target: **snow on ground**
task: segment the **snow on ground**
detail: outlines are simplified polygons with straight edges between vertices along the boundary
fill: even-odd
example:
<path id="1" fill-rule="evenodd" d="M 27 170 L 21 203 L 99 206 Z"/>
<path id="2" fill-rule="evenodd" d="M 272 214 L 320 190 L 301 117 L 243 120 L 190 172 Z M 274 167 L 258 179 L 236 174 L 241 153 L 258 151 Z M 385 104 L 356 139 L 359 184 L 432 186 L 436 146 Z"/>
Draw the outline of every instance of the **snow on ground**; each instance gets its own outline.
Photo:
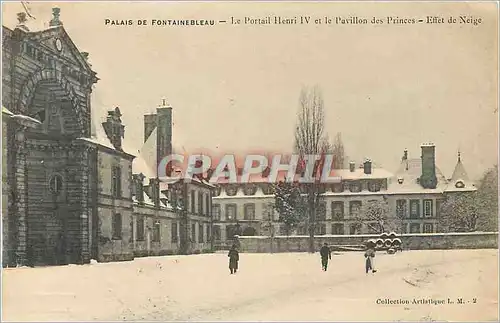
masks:
<path id="1" fill-rule="evenodd" d="M 498 321 L 498 250 L 452 250 L 448 251 L 406 251 L 392 255 L 377 253 L 376 260 L 377 273 L 365 275 L 363 253 L 355 252 L 334 254 L 328 272 L 322 272 L 318 254 L 295 253 L 279 254 L 240 254 L 240 271 L 235 275 L 229 275 L 227 254 L 215 254 L 142 258 L 129 262 L 37 268 L 3 269 L 3 320 L 28 321 L 142 320 L 269 321 L 287 320 L 292 321 L 361 321 L 365 320 L 408 321 Z M 465 304 L 431 305 L 427 304 L 389 305 L 377 304 L 377 299 L 452 299 L 463 298 Z"/>

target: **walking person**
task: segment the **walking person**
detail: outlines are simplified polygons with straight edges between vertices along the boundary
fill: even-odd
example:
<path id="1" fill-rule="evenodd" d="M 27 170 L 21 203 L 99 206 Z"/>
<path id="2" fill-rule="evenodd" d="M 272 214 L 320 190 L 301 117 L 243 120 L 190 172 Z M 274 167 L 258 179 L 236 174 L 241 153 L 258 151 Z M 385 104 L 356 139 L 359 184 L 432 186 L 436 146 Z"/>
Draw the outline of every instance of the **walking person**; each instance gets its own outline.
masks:
<path id="1" fill-rule="evenodd" d="M 230 273 L 232 274 L 236 273 L 238 269 L 239 253 L 237 249 L 236 250 L 236 245 L 233 244 L 228 254 L 229 260 L 229 265 Z"/>
<path id="2" fill-rule="evenodd" d="M 367 245 L 367 249 L 364 255 L 365 259 L 365 268 L 367 274 L 371 269 L 372 273 L 374 273 L 377 271 L 374 266 L 375 248 L 374 244 L 370 242 Z"/>
<path id="3" fill-rule="evenodd" d="M 331 260 L 331 251 L 327 243 L 325 242 L 323 246 L 321 247 L 320 252 L 322 265 L 322 269 L 323 271 L 327 271 L 328 263 L 329 260 Z"/>

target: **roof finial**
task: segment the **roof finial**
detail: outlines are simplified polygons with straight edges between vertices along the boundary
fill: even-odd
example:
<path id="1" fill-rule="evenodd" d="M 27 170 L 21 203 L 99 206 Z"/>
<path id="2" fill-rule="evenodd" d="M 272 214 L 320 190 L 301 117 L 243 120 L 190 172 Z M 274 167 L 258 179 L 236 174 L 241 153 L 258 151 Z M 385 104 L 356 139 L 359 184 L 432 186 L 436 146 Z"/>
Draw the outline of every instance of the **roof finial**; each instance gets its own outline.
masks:
<path id="1" fill-rule="evenodd" d="M 16 27 L 17 28 L 21 29 L 27 32 L 29 31 L 28 27 L 26 26 L 27 18 L 27 14 L 24 12 L 18 12 L 17 15 L 18 23 Z"/>
<path id="2" fill-rule="evenodd" d="M 53 19 L 49 22 L 49 26 L 51 27 L 55 26 L 59 26 L 63 24 L 62 23 L 59 18 L 60 14 L 60 8 L 56 7 L 55 6 L 52 10 Z"/>
<path id="3" fill-rule="evenodd" d="M 164 97 L 162 100 L 162 106 L 166 106 L 166 100 Z"/>
<path id="4" fill-rule="evenodd" d="M 462 151 L 458 150 L 458 162 L 461 162 L 461 152 Z"/>

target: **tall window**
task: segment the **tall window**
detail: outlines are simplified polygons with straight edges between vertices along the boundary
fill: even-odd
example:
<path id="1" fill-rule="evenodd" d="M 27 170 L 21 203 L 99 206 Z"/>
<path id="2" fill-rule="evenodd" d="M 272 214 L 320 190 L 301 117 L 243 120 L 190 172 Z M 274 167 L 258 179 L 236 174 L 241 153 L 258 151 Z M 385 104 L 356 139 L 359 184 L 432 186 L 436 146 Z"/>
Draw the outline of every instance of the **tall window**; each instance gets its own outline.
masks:
<path id="1" fill-rule="evenodd" d="M 196 197 L 195 192 L 193 189 L 190 194 L 191 194 L 191 203 L 190 201 L 191 209 L 191 213 L 194 214 L 196 213 Z"/>
<path id="2" fill-rule="evenodd" d="M 122 218 L 121 214 L 113 214 L 112 221 L 112 238 L 116 240 L 121 240 L 122 236 Z"/>
<path id="3" fill-rule="evenodd" d="M 205 211 L 205 215 L 209 216 L 210 214 L 210 194 L 206 194 L 205 197 L 205 205 L 206 203 Z"/>
<path id="4" fill-rule="evenodd" d="M 121 167 L 119 166 L 113 166 L 112 169 L 112 195 L 115 197 L 121 197 L 122 195 L 121 182 Z"/>
<path id="5" fill-rule="evenodd" d="M 400 218 L 405 218 L 406 216 L 407 204 L 406 200 L 403 200 L 401 199 L 396 201 L 396 207 L 397 217 Z"/>
<path id="6" fill-rule="evenodd" d="M 320 203 L 319 203 L 317 211 L 317 220 L 322 221 L 326 220 L 326 202 L 322 202 Z"/>
<path id="7" fill-rule="evenodd" d="M 191 226 L 191 238 L 192 242 L 196 242 L 196 224 L 193 223 Z"/>
<path id="8" fill-rule="evenodd" d="M 161 228 L 160 221 L 155 221 L 154 225 L 153 226 L 153 236 L 152 241 L 156 242 L 160 242 L 161 234 Z"/>
<path id="9" fill-rule="evenodd" d="M 214 240 L 216 241 L 220 241 L 221 239 L 221 231 L 220 226 L 217 225 L 213 227 L 213 232 Z"/>
<path id="10" fill-rule="evenodd" d="M 255 204 L 251 203 L 247 203 L 249 204 L 245 204 L 244 209 L 244 219 L 247 220 L 255 220 Z"/>
<path id="11" fill-rule="evenodd" d="M 316 224 L 315 229 L 315 234 L 318 235 L 325 235 L 326 233 L 326 224 Z"/>
<path id="12" fill-rule="evenodd" d="M 344 233 L 344 224 L 338 223 L 336 223 L 332 225 L 332 234 L 337 235 L 343 235 Z"/>
<path id="13" fill-rule="evenodd" d="M 178 226 L 176 222 L 172 222 L 171 231 L 171 242 L 173 243 L 177 243 L 178 241 Z"/>
<path id="14" fill-rule="evenodd" d="M 145 236 L 145 233 L 144 218 L 140 217 L 139 216 L 136 220 L 137 242 L 138 241 L 143 241 Z"/>
<path id="15" fill-rule="evenodd" d="M 361 208 L 362 204 L 361 201 L 351 201 L 349 202 L 350 216 L 352 217 L 356 217 L 360 215 Z"/>
<path id="16" fill-rule="evenodd" d="M 433 233 L 433 224 L 431 223 L 424 223 L 423 230 L 424 233 Z"/>
<path id="17" fill-rule="evenodd" d="M 341 201 L 335 201 L 331 203 L 332 207 L 332 219 L 337 220 L 343 220 L 344 218 L 344 203 Z"/>
<path id="18" fill-rule="evenodd" d="M 211 239 L 211 228 L 210 224 L 207 224 L 206 229 L 206 233 L 207 241 L 208 243 Z"/>
<path id="19" fill-rule="evenodd" d="M 427 199 L 429 200 L 424 200 L 424 216 L 427 218 L 433 217 L 433 200 Z"/>
<path id="20" fill-rule="evenodd" d="M 229 221 L 236 220 L 236 204 L 227 204 L 226 207 L 226 220 Z"/>
<path id="21" fill-rule="evenodd" d="M 199 243 L 203 243 L 204 241 L 204 232 L 203 223 L 200 223 L 199 226 L 198 233 Z"/>
<path id="22" fill-rule="evenodd" d="M 204 210 L 203 206 L 204 202 L 203 194 L 200 190 L 198 193 L 198 212 L 201 216 L 202 215 L 204 214 Z"/>
<path id="23" fill-rule="evenodd" d="M 420 201 L 418 200 L 410 200 L 410 218 L 414 219 L 420 217 Z"/>
<path id="24" fill-rule="evenodd" d="M 213 220 L 220 220 L 220 213 L 221 209 L 219 204 L 213 204 L 212 207 L 212 212 Z"/>

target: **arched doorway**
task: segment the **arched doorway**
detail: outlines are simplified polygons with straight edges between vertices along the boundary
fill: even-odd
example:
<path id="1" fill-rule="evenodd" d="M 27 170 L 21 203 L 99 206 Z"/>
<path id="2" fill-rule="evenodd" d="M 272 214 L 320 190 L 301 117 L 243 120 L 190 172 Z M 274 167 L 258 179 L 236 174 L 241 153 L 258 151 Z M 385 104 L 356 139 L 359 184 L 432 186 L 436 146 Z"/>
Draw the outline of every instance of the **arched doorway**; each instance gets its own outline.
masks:
<path id="1" fill-rule="evenodd" d="M 54 265 L 81 262 L 81 255 L 84 241 L 81 237 L 88 235 L 88 225 L 85 226 L 87 213 L 88 183 L 87 167 L 88 163 L 84 147 L 75 140 L 83 134 L 81 118 L 76 112 L 71 95 L 57 79 L 47 77 L 37 82 L 31 90 L 29 103 L 26 108 L 27 115 L 40 121 L 41 126 L 26 131 L 25 175 L 26 191 L 26 253 L 28 265 Z"/>

